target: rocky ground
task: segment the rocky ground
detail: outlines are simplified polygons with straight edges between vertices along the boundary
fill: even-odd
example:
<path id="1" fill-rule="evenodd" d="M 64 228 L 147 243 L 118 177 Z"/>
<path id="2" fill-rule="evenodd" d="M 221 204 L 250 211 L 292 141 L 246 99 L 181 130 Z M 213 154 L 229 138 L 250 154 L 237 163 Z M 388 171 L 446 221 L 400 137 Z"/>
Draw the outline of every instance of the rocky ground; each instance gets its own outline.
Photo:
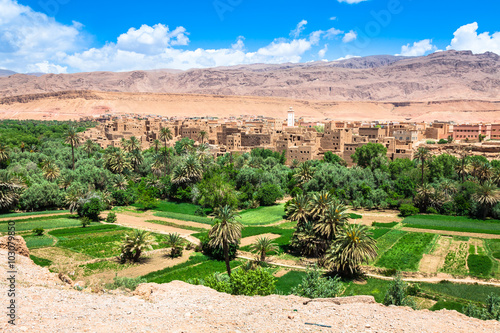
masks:
<path id="1" fill-rule="evenodd" d="M 133 296 L 119 292 L 99 294 L 76 290 L 60 281 L 57 276 L 34 264 L 29 258 L 19 255 L 17 259 L 18 276 L 16 297 L 18 319 L 16 327 L 8 324 L 5 314 L 0 327 L 5 332 L 193 332 L 357 332 L 500 332 L 500 322 L 483 321 L 467 317 L 454 311 L 416 311 L 403 307 L 388 307 L 375 303 L 372 297 L 366 296 L 311 301 L 293 296 L 248 297 L 227 295 L 202 286 L 195 286 L 177 281 L 167 284 L 141 284 Z M 0 250 L 0 275 L 7 276 L 7 258 L 5 250 Z M 7 292 L 1 292 L 0 303 L 8 305 Z M 8 287 L 3 278 L 0 286 L 6 291 Z"/>

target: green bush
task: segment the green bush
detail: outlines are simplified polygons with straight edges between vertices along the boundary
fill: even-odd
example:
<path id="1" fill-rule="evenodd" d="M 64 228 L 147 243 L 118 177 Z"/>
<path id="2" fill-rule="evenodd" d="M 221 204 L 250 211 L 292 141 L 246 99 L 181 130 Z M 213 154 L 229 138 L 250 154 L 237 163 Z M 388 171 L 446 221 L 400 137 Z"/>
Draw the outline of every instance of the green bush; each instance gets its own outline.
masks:
<path id="1" fill-rule="evenodd" d="M 408 298 L 409 292 L 409 288 L 407 283 L 403 281 L 400 275 L 397 275 L 390 285 L 385 295 L 384 300 L 384 305 L 409 306 L 413 308 L 416 308 L 415 302 L 409 296 Z"/>
<path id="2" fill-rule="evenodd" d="M 222 247 L 216 247 L 210 246 L 208 236 L 202 236 L 204 237 L 200 237 L 200 241 L 201 245 L 202 253 L 216 260 L 220 261 L 224 261 L 224 255 Z M 234 260 L 236 256 L 236 252 L 237 252 L 239 248 L 239 244 L 230 244 L 229 247 L 229 256 L 230 260 Z"/>
<path id="3" fill-rule="evenodd" d="M 45 232 L 44 228 L 40 227 L 36 228 L 35 228 L 31 231 L 37 236 L 42 236 L 44 233 Z"/>
<path id="4" fill-rule="evenodd" d="M 80 223 L 83 228 L 85 228 L 89 225 L 91 224 L 91 220 L 90 219 L 86 217 L 82 217 L 81 219 L 80 217 Z"/>
<path id="5" fill-rule="evenodd" d="M 108 223 L 115 223 L 117 221 L 117 217 L 116 213 L 112 212 L 110 212 L 107 216 L 105 221 Z"/>
<path id="6" fill-rule="evenodd" d="M 428 207 L 426 211 L 427 214 L 437 214 L 439 213 L 436 209 L 432 207 Z"/>
<path id="7" fill-rule="evenodd" d="M 440 139 L 438 142 L 438 144 L 447 144 L 448 142 L 448 140 L 444 139 Z"/>
<path id="8" fill-rule="evenodd" d="M 500 320 L 500 296 L 492 293 L 486 299 L 486 308 L 479 307 L 471 303 L 464 307 L 463 312 L 468 316 L 473 317 L 484 320 Z"/>
<path id="9" fill-rule="evenodd" d="M 426 144 L 436 144 L 436 142 L 432 140 L 428 140 L 427 139 Z"/>
<path id="10" fill-rule="evenodd" d="M 124 277 L 119 277 L 115 276 L 113 283 L 107 285 L 106 287 L 109 289 L 124 289 L 135 290 L 139 284 L 146 283 L 146 279 L 139 277 L 134 278 Z"/>
<path id="11" fill-rule="evenodd" d="M 149 193 L 145 191 L 140 195 L 138 201 L 137 199 L 137 204 L 141 210 L 147 210 L 154 209 L 158 204 L 156 199 L 152 197 Z"/>
<path id="12" fill-rule="evenodd" d="M 291 289 L 291 293 L 300 296 L 310 298 L 332 298 L 341 295 L 344 290 L 344 286 L 340 280 L 340 277 L 337 276 L 333 278 L 327 277 L 322 277 L 320 271 L 316 268 L 312 269 L 308 269 L 305 276 L 300 284 L 296 287 Z"/>
<path id="13" fill-rule="evenodd" d="M 470 254 L 468 257 L 467 262 L 468 268 L 469 266 L 469 271 L 472 275 L 477 276 L 488 276 L 490 272 L 492 267 L 492 263 L 491 259 L 487 256 L 483 255 Z"/>
<path id="14" fill-rule="evenodd" d="M 419 213 L 419 209 L 414 206 L 411 204 L 402 204 L 399 208 L 401 217 L 405 217 L 415 215 Z"/>
<path id="15" fill-rule="evenodd" d="M 91 220 L 96 222 L 99 221 L 99 217 L 100 213 L 104 210 L 103 206 L 101 202 L 98 198 L 91 198 L 90 200 L 78 208 L 77 212 L 80 217 L 85 217 Z"/>
<path id="16" fill-rule="evenodd" d="M 275 290 L 276 278 L 267 269 L 259 268 L 252 270 L 239 269 L 233 272 L 230 278 L 231 294 L 236 295 L 243 295 L 252 296 L 256 295 L 265 296 L 272 294 Z"/>
<path id="17" fill-rule="evenodd" d="M 273 205 L 276 201 L 277 200 L 283 197 L 283 194 L 280 187 L 277 185 L 272 183 L 268 183 L 260 187 L 254 197 L 255 200 L 259 201 L 260 205 L 263 206 L 269 206 Z"/>

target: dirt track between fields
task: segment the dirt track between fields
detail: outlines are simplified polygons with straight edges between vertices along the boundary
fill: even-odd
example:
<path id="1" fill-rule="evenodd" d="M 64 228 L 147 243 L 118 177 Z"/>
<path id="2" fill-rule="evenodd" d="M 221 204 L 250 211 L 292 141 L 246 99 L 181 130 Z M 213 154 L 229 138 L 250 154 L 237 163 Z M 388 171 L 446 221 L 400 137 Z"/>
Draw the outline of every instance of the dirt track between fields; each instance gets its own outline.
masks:
<path id="1" fill-rule="evenodd" d="M 463 236 L 472 238 L 493 239 L 500 239 L 500 235 L 487 234 L 481 233 L 471 233 L 465 232 L 447 231 L 441 230 L 425 229 L 405 227 L 404 227 L 400 230 L 413 232 L 428 233 L 453 236 Z"/>

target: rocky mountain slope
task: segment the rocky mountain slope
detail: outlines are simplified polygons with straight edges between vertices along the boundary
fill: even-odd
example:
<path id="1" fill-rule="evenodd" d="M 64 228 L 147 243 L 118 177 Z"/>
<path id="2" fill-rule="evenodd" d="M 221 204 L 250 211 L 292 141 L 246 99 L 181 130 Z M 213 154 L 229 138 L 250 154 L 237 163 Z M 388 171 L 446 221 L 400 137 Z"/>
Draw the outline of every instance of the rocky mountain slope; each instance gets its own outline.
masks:
<path id="1" fill-rule="evenodd" d="M 500 57 L 493 53 L 475 55 L 467 51 L 445 51 L 424 57 L 410 58 L 387 56 L 379 56 L 349 59 L 344 61 L 297 64 L 266 65 L 262 64 L 181 71 L 162 70 L 126 72 L 122 73 L 104 72 L 83 73 L 59 75 L 50 74 L 39 77 L 18 74 L 0 78 L 0 97 L 71 90 L 87 90 L 111 92 L 171 93 L 279 97 L 298 99 L 334 101 L 427 101 L 450 100 L 482 100 L 495 101 L 500 99 Z"/>
<path id="2" fill-rule="evenodd" d="M 274 296 L 260 297 L 232 296 L 201 286 L 196 286 L 177 281 L 166 284 L 141 284 L 135 292 L 135 296 L 117 293 L 98 294 L 75 290 L 61 282 L 56 275 L 34 264 L 29 258 L 18 255 L 17 260 L 18 277 L 16 295 L 18 321 L 14 328 L 3 319 L 0 329 L 5 332 L 201 332 L 428 332 L 500 332 L 499 321 L 483 321 L 465 316 L 455 311 L 442 310 L 437 312 L 415 311 L 405 307 L 388 307 L 374 303 L 372 296 L 363 296 L 309 301 L 295 296 Z M 7 251 L 0 248 L 0 274 L 7 277 Z M 7 292 L 0 294 L 0 302 L 8 305 Z M 7 282 L 4 278 L 0 284 L 7 291 Z M 311 325 L 305 323 L 325 325 L 330 327 Z"/>

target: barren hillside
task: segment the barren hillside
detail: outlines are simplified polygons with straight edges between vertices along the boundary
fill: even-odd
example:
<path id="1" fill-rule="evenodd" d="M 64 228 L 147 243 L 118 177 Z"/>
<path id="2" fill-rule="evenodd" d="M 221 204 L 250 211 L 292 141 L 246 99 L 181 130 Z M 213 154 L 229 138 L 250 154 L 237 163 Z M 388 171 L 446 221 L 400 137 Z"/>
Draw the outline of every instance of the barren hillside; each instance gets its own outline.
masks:
<path id="1" fill-rule="evenodd" d="M 454 332 L 499 332 L 500 323 L 496 321 L 483 321 L 467 317 L 455 311 L 442 310 L 437 312 L 415 311 L 405 307 L 387 307 L 373 302 L 372 296 L 363 296 L 312 301 L 294 296 L 276 296 L 258 297 L 232 296 L 201 286 L 195 286 L 176 281 L 168 284 L 144 284 L 139 286 L 134 297 L 123 294 L 95 294 L 75 290 L 57 280 L 57 276 L 36 265 L 28 258 L 19 255 L 17 263 L 18 275 L 16 295 L 18 321 L 14 328 L 3 319 L 1 329 L 6 332 L 84 332 L 291 332 Z M 7 276 L 7 265 L 6 250 L 0 249 L 0 274 Z M 1 304 L 8 304 L 7 293 L 2 293 L 0 297 Z M 326 325 L 330 327 L 310 325 L 305 323 Z M 6 281 L 0 282 L 7 291 Z"/>
<path id="2" fill-rule="evenodd" d="M 126 113 L 147 114 L 156 114 L 164 116 L 216 116 L 221 117 L 247 115 L 260 115 L 285 119 L 287 110 L 291 105 L 295 108 L 297 117 L 313 120 L 335 119 L 340 120 L 383 120 L 402 121 L 409 119 L 416 121 L 450 120 L 459 121 L 500 121 L 500 102 L 472 100 L 421 102 L 346 102 L 320 101 L 265 97 L 171 94 L 84 92 L 80 91 L 26 95 L 0 99 L 0 119 L 41 119 L 52 120 L 77 119 L 83 116 L 106 114 L 122 114 Z"/>
<path id="3" fill-rule="evenodd" d="M 500 57 L 493 53 L 474 55 L 470 52 L 445 51 L 424 57 L 410 58 L 386 56 L 359 58 L 333 62 L 318 62 L 301 64 L 255 65 L 176 71 L 167 70 L 126 72 L 122 73 L 100 72 L 59 75 L 50 74 L 39 77 L 19 74 L 0 78 L 0 97 L 71 90 L 89 90 L 115 92 L 133 92 L 201 94 L 276 97 L 313 100 L 338 101 L 427 101 L 464 99 L 489 100 L 498 100 L 500 95 Z"/>

